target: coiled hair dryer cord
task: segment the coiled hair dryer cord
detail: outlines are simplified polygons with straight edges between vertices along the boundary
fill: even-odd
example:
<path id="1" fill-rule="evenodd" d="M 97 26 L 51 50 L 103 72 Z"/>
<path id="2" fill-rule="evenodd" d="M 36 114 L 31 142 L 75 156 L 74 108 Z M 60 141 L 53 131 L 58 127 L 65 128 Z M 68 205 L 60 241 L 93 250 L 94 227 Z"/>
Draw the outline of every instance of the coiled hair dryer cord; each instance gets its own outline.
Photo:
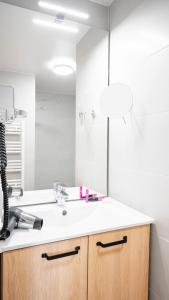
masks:
<path id="1" fill-rule="evenodd" d="M 7 181 L 6 176 L 7 158 L 6 152 L 5 135 L 5 126 L 4 124 L 0 122 L 0 167 L 1 183 L 3 194 L 3 206 L 4 212 L 3 225 L 1 230 L 0 231 L 0 240 L 5 240 L 9 235 L 9 233 L 7 229 L 8 228 L 9 216 L 9 205 L 8 200 Z"/>

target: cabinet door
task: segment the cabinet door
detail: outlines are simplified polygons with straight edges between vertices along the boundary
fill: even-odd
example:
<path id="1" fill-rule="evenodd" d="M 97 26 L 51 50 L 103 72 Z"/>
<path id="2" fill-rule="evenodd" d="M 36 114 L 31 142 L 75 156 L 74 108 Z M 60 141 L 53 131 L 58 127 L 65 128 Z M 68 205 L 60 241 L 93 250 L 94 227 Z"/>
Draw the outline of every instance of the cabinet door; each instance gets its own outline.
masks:
<path id="1" fill-rule="evenodd" d="M 88 287 L 88 300 L 148 300 L 148 277 L 149 255 L 149 226 L 141 226 L 141 227 L 101 234 L 96 235 L 89 237 L 89 264 Z"/>
<path id="2" fill-rule="evenodd" d="M 38 246 L 8 252 L 3 254 L 3 300 L 80 300 L 87 300 L 87 255 L 88 237 L 83 238 L 80 238 Z"/>

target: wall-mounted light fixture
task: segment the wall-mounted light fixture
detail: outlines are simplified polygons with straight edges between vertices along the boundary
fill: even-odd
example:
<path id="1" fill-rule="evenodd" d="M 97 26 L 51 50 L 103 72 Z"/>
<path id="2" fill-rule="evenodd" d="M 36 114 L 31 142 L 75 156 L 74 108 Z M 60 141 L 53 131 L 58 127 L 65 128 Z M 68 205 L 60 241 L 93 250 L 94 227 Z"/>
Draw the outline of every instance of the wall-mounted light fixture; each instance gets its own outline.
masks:
<path id="1" fill-rule="evenodd" d="M 79 29 L 78 31 L 78 28 L 71 26 L 66 25 L 61 23 L 52 22 L 40 19 L 33 19 L 33 23 L 44 27 L 47 27 L 56 29 L 69 32 L 74 33 L 78 33 Z"/>
<path id="2" fill-rule="evenodd" d="M 50 3 L 49 3 L 45 1 L 40 1 L 39 0 L 38 5 L 41 7 L 45 9 L 52 10 L 56 12 L 56 13 L 60 13 L 74 17 L 76 17 L 80 19 L 88 19 L 89 17 L 90 16 L 86 13 L 79 11 L 78 11 L 64 7 Z"/>

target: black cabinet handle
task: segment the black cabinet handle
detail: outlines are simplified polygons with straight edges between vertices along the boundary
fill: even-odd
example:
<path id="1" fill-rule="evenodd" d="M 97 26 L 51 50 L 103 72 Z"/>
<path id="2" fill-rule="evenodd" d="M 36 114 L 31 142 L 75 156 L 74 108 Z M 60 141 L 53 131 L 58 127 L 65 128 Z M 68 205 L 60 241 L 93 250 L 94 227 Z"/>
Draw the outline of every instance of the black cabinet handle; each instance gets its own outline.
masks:
<path id="1" fill-rule="evenodd" d="M 96 243 L 96 245 L 102 247 L 102 248 L 106 248 L 118 245 L 127 243 L 127 236 L 124 236 L 122 240 L 112 242 L 105 244 L 101 242 L 100 241 Z"/>
<path id="2" fill-rule="evenodd" d="M 66 252 L 68 253 L 63 253 L 51 256 L 47 256 L 49 255 L 47 253 L 43 253 L 42 256 L 42 258 L 46 258 L 48 260 L 53 260 L 62 258 L 70 256 L 77 255 L 79 253 L 80 247 L 81 246 L 77 246 L 74 251 Z"/>

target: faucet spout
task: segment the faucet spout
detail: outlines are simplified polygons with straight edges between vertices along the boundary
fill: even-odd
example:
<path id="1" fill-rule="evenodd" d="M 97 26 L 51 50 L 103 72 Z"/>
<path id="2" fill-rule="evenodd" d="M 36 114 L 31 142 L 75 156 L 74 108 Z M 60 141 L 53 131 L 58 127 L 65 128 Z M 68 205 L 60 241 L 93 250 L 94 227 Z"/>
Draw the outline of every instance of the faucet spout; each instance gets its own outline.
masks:
<path id="1" fill-rule="evenodd" d="M 66 189 L 63 185 L 59 184 L 58 183 L 56 190 L 55 188 L 56 194 L 56 202 L 58 206 L 65 206 L 65 202 L 68 200 L 68 196 L 69 196 L 67 192 L 66 193 Z"/>

